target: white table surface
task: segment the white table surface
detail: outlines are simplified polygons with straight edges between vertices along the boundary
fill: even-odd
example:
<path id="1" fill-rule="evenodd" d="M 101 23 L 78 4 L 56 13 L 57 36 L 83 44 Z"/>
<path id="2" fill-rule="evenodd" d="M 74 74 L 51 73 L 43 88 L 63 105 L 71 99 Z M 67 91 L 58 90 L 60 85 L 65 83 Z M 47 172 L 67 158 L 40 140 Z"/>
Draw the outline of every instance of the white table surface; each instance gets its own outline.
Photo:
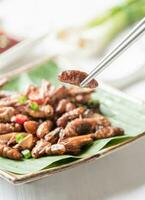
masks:
<path id="1" fill-rule="evenodd" d="M 23 185 L 15 186 L 0 178 L 0 200 L 49 200 L 93 200 L 145 200 L 145 138 L 142 139 L 107 156 L 102 158 L 62 172 L 38 181 Z M 7 1 L 9 0 L 3 0 L 0 5 L 0 16 L 4 18 L 6 23 L 6 26 L 12 33 L 20 35 L 32 35 L 37 32 L 46 30 L 46 22 L 42 20 L 47 18 L 49 26 L 53 26 L 69 24 L 69 22 L 84 21 L 89 17 L 94 16 L 98 8 L 98 12 L 111 5 L 115 1 L 107 0 L 109 1 L 85 0 L 87 1 L 79 0 L 69 1 L 65 0 L 57 1 L 48 0 L 43 1 L 37 0 L 27 0 L 23 1 L 15 0 Z M 143 100 L 145 99 L 145 81 L 143 81 L 124 89 L 125 92 L 133 96 Z M 119 66 L 125 65 L 130 66 L 131 59 L 129 58 L 125 60 L 124 57 L 118 63 Z M 81 17 L 80 14 L 80 9 L 83 4 L 83 9 L 81 9 Z M 137 58 L 136 52 L 132 51 L 136 56 Z M 139 64 L 140 59 L 138 59 L 137 64 Z M 75 16 L 73 11 L 75 8 Z M 58 18 L 60 19 L 58 23 Z M 122 68 L 118 68 L 118 70 Z"/>
<path id="2" fill-rule="evenodd" d="M 69 169 L 41 180 L 30 183 L 23 185 L 18 186 L 14 186 L 1 179 L 0 182 L 0 200 L 7 200 L 9 199 L 14 200 L 49 200 L 47 199 L 55 200 L 59 199 L 60 200 L 98 200 L 144 200 L 145 192 L 145 138 L 135 142 L 130 145 L 123 148 L 122 149 L 100 159 L 96 160 L 90 162 L 74 168 L 73 169 Z"/>

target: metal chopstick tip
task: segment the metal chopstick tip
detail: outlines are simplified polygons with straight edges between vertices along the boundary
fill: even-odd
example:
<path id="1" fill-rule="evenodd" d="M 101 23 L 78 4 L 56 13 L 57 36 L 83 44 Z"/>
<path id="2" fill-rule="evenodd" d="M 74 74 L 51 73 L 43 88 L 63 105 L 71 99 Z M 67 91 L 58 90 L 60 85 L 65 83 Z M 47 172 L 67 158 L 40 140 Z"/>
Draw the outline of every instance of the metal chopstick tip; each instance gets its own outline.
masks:
<path id="1" fill-rule="evenodd" d="M 80 87 L 84 87 L 88 85 L 87 84 L 91 81 L 91 76 L 89 75 L 80 83 Z"/>
<path id="2" fill-rule="evenodd" d="M 85 87 L 87 84 L 86 79 L 85 79 L 80 83 L 80 87 Z"/>

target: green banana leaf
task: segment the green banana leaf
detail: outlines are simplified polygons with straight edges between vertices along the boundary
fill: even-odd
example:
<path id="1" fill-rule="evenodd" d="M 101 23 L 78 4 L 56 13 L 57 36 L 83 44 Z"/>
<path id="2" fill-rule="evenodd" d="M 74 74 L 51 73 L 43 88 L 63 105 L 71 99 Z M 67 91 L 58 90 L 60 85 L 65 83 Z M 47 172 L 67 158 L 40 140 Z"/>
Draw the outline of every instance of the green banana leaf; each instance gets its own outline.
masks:
<path id="1" fill-rule="evenodd" d="M 144 132 L 145 130 L 145 106 L 141 104 L 133 102 L 120 93 L 117 93 L 112 90 L 103 87 L 99 87 L 93 97 L 95 99 L 99 100 L 102 113 L 108 117 L 114 126 L 122 127 L 125 131 L 125 135 L 111 138 L 97 140 L 93 144 L 88 146 L 84 148 L 81 154 L 77 156 L 68 155 L 54 156 L 48 156 L 37 159 L 25 159 L 21 161 L 16 161 L 0 157 L 0 169 L 18 174 L 26 174 L 36 172 L 43 169 L 48 168 L 54 167 L 69 163 L 81 159 L 88 158 L 94 155 L 103 148 L 112 146 L 130 139 Z M 32 70 L 28 72 L 23 73 L 20 75 L 14 77 L 4 88 L 6 90 L 15 90 L 22 91 L 30 84 L 40 84 L 42 79 L 46 79 L 50 80 L 54 84 L 58 84 L 57 77 L 59 70 L 55 62 L 51 60 L 41 65 L 37 66 Z"/>

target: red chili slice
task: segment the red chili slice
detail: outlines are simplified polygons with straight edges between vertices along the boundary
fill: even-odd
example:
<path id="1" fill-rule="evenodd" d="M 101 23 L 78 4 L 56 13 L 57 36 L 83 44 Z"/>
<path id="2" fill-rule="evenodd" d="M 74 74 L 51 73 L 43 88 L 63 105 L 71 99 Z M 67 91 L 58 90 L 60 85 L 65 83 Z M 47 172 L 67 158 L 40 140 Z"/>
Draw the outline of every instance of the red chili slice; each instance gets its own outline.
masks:
<path id="1" fill-rule="evenodd" d="M 23 123 L 29 120 L 29 119 L 26 115 L 18 114 L 17 115 L 12 117 L 11 121 L 14 122 L 21 124 L 25 124 Z"/>
<path id="2" fill-rule="evenodd" d="M 44 103 L 44 99 L 31 99 L 32 102 L 36 102 L 38 104 L 43 104 Z"/>

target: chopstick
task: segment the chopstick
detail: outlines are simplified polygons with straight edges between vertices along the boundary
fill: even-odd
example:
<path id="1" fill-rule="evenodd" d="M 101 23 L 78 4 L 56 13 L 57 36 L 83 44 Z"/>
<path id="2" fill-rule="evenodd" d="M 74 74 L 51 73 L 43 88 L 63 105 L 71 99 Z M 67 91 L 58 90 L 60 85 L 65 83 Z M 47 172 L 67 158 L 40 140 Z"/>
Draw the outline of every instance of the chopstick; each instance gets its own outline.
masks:
<path id="1" fill-rule="evenodd" d="M 145 16 L 131 31 L 118 45 L 110 52 L 104 57 L 103 58 L 84 80 L 81 82 L 80 86 L 83 87 L 84 87 L 94 78 L 109 66 L 111 62 L 112 62 L 123 52 L 139 38 L 145 31 Z"/>

